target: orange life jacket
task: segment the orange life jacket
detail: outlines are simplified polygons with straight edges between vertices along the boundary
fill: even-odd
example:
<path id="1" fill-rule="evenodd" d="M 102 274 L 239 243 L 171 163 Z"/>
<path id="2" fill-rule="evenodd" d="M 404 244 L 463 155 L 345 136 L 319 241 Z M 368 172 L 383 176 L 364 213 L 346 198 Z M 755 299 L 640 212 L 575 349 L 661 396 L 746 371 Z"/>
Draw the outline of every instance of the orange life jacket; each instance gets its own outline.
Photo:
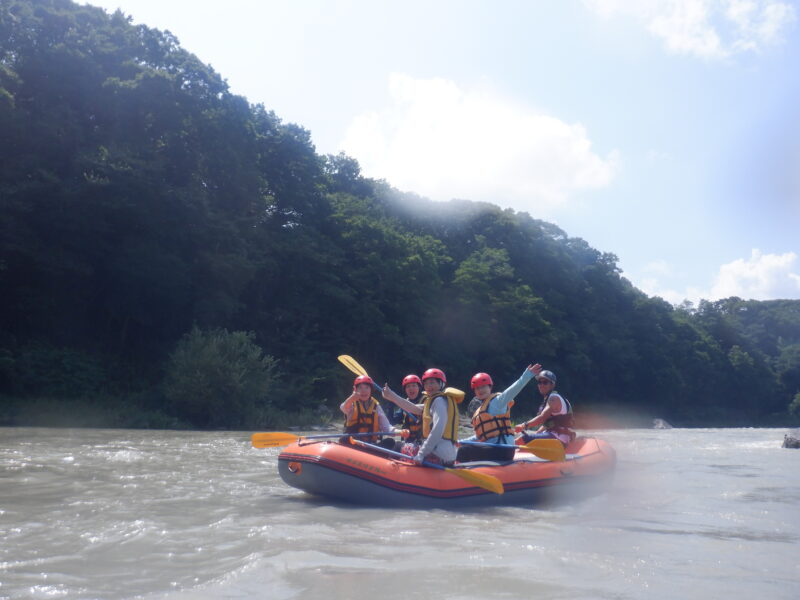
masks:
<path id="1" fill-rule="evenodd" d="M 511 421 L 510 410 L 514 403 L 513 401 L 509 402 L 508 409 L 505 413 L 498 415 L 493 415 L 487 412 L 490 403 L 492 399 L 499 395 L 499 393 L 493 393 L 488 397 L 474 413 L 472 419 L 472 425 L 478 441 L 484 442 L 502 435 L 509 435 L 513 436 L 515 431 Z"/>
<path id="2" fill-rule="evenodd" d="M 344 433 L 362 433 L 377 432 L 380 430 L 377 409 L 379 405 L 378 401 L 371 396 L 365 407 L 363 403 L 359 400 L 353 401 L 353 409 L 349 416 L 345 418 Z M 377 441 L 377 437 L 371 436 L 365 439 L 371 442 Z"/>

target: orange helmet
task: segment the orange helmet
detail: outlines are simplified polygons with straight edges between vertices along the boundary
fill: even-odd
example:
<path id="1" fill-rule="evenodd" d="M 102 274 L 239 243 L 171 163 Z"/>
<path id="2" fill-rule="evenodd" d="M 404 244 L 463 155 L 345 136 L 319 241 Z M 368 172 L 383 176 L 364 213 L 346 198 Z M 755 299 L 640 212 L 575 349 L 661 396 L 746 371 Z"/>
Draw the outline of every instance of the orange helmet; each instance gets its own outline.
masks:
<path id="1" fill-rule="evenodd" d="M 481 372 L 474 375 L 471 380 L 471 387 L 473 390 L 477 387 L 485 385 L 493 386 L 493 382 L 490 376 L 486 373 Z"/>

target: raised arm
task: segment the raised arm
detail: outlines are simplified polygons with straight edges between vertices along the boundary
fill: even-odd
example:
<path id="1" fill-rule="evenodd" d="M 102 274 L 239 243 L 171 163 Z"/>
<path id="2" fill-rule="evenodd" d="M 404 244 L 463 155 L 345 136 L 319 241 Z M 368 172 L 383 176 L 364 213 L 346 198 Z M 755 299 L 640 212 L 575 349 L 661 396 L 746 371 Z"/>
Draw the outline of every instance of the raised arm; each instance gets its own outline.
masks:
<path id="1" fill-rule="evenodd" d="M 357 400 L 358 396 L 353 392 L 340 406 L 341 412 L 349 416 L 353 409 L 353 403 Z"/>
<path id="2" fill-rule="evenodd" d="M 489 409 L 490 414 L 501 414 L 507 411 L 508 403 L 514 399 L 520 392 L 542 369 L 541 365 L 537 363 L 528 366 L 519 379 L 492 400 Z"/>
<path id="3" fill-rule="evenodd" d="M 383 398 L 395 404 L 408 413 L 418 416 L 423 413 L 422 406 L 413 403 L 406 399 L 401 397 L 389 388 L 388 384 L 385 384 L 382 393 Z"/>

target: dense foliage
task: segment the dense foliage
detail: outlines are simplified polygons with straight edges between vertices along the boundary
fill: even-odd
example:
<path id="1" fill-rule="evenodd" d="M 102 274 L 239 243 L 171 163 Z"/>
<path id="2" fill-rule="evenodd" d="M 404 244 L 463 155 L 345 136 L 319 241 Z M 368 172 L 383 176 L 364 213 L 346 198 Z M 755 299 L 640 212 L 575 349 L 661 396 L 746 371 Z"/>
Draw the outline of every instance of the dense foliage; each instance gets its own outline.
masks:
<path id="1" fill-rule="evenodd" d="M 679 307 L 645 295 L 620 276 L 615 255 L 599 252 L 550 223 L 489 204 L 466 201 L 434 203 L 361 176 L 357 162 L 346 156 L 318 156 L 306 131 L 231 93 L 222 77 L 183 48 L 170 33 L 134 25 L 123 15 L 62 0 L 0 0 L 0 401 L 0 421 L 7 423 L 75 422 L 80 411 L 118 415 L 111 424 L 254 428 L 270 423 L 270 415 L 313 411 L 323 403 L 334 409 L 347 392 L 352 376 L 335 361 L 338 354 L 352 354 L 376 376 L 397 384 L 403 375 L 434 365 L 447 370 L 450 384 L 466 389 L 473 371 L 489 371 L 501 387 L 510 383 L 535 359 L 558 373 L 561 390 L 580 407 L 589 407 L 611 418 L 625 410 L 686 425 L 783 424 L 800 389 L 800 301 L 747 302 L 736 298 Z M 538 403 L 531 388 L 521 396 L 515 411 L 530 414 Z"/>
<path id="2" fill-rule="evenodd" d="M 178 345 L 169 362 L 164 389 L 171 411 L 202 427 L 223 427 L 231 425 L 246 428 L 250 423 L 267 421 L 266 416 L 271 408 L 271 396 L 276 380 L 276 361 L 271 357 L 263 357 L 261 349 L 253 341 L 253 335 L 240 332 L 231 333 L 221 329 L 205 331 L 194 328 Z"/>

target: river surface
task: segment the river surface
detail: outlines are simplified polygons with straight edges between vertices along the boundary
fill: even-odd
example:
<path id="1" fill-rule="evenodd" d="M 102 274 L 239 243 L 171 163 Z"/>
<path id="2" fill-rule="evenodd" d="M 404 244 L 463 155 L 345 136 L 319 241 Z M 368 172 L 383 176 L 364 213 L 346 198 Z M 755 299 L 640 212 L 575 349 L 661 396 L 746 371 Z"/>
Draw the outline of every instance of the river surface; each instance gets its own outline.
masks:
<path id="1" fill-rule="evenodd" d="M 512 599 L 529 597 L 555 599 L 794 599 L 800 597 L 800 450 L 781 449 L 783 429 L 616 430 L 597 433 L 617 448 L 619 463 L 611 492 L 581 502 L 542 510 L 514 507 L 455 512 L 364 508 L 326 502 L 284 485 L 277 473 L 277 449 L 251 449 L 248 433 L 12 428 L 0 428 L 0 599 L 285 599 Z"/>

